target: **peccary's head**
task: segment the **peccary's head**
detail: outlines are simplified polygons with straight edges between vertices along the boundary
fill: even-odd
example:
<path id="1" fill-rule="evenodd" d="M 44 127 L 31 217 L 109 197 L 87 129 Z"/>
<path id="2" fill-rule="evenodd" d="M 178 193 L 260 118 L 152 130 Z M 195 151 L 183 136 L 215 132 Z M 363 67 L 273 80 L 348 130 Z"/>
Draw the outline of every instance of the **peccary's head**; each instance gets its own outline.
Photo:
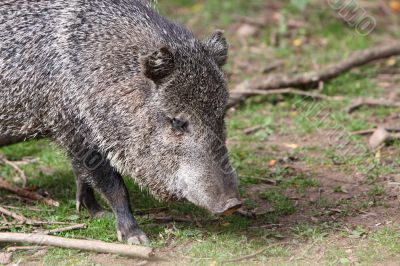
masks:
<path id="1" fill-rule="evenodd" d="M 224 120 L 228 98 L 228 93 L 222 67 L 227 59 L 228 45 L 221 32 L 217 32 L 204 42 L 193 39 L 185 46 L 162 46 L 138 57 L 140 72 L 134 86 L 141 88 L 127 93 L 124 97 L 125 106 L 119 105 L 118 109 L 123 109 L 122 113 L 114 116 L 110 112 L 108 119 L 119 119 L 115 124 L 118 129 L 112 131 L 120 147 L 108 155 L 112 164 L 126 174 L 133 176 L 139 184 L 147 188 L 159 199 L 185 199 L 214 213 L 227 213 L 240 207 L 237 176 L 230 163 L 225 143 L 226 139 Z M 121 124 L 126 125 L 122 136 Z"/>

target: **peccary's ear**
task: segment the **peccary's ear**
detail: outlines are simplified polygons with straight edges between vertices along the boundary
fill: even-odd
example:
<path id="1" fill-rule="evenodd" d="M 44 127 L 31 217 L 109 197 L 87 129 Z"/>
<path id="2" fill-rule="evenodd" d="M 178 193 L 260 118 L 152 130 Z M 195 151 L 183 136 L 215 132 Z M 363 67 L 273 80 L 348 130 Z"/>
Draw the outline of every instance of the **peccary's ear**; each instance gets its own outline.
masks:
<path id="1" fill-rule="evenodd" d="M 221 67 L 227 62 L 228 54 L 228 50 L 229 46 L 226 39 L 223 34 L 223 31 L 219 30 L 218 30 L 208 39 L 207 39 L 205 44 L 207 49 L 214 58 L 217 64 Z"/>
<path id="2" fill-rule="evenodd" d="M 142 68 L 143 74 L 148 78 L 155 82 L 157 84 L 161 83 L 164 78 L 170 75 L 173 71 L 175 67 L 174 56 L 170 50 L 165 47 L 163 47 L 158 50 L 150 54 L 146 55 L 140 57 L 140 61 Z"/>

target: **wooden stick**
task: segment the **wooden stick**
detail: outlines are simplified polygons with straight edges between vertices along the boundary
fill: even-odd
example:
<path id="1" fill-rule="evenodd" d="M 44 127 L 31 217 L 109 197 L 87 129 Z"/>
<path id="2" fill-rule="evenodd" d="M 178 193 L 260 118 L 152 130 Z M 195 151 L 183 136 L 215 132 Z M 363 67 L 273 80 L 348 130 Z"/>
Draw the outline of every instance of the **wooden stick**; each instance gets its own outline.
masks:
<path id="1" fill-rule="evenodd" d="M 34 244 L 42 246 L 53 246 L 57 247 L 66 248 L 77 249 L 85 251 L 90 251 L 102 253 L 109 253 L 150 260 L 161 259 L 156 257 L 153 249 L 149 247 L 140 246 L 134 245 L 129 245 L 109 243 L 104 242 L 95 240 L 91 240 L 71 239 L 61 237 L 51 236 L 40 234 L 9 233 L 0 233 L 0 242 L 15 243 L 25 243 Z"/>
<path id="2" fill-rule="evenodd" d="M 350 132 L 351 135 L 369 135 L 375 132 L 376 130 L 376 128 L 372 129 L 362 130 Z"/>
<path id="3" fill-rule="evenodd" d="M 15 219 L 16 220 L 22 223 L 26 223 L 28 219 L 22 215 L 16 213 L 8 210 L 0 206 L 0 212 Z"/>
<path id="4" fill-rule="evenodd" d="M 26 224 L 34 226 L 51 225 L 72 225 L 75 223 L 64 222 L 60 222 L 44 221 L 40 221 L 27 219 Z M 10 222 L 8 223 L 4 223 L 1 225 L 14 226 L 18 226 L 22 224 L 20 223 Z"/>
<path id="5" fill-rule="evenodd" d="M 180 222 L 193 223 L 194 221 L 194 220 L 187 218 L 177 217 L 167 216 L 165 217 L 154 217 L 154 221 L 155 220 L 159 222 L 165 223 L 174 222 Z"/>
<path id="6" fill-rule="evenodd" d="M 267 225 L 255 226 L 249 227 L 246 229 L 271 229 L 275 228 L 280 227 L 283 225 L 281 224 L 265 224 Z"/>
<path id="7" fill-rule="evenodd" d="M 12 228 L 19 228 L 23 226 L 23 224 L 14 224 L 16 223 L 11 224 L 7 223 L 6 225 L 2 226 L 0 226 L 0 231 L 6 230 L 10 230 Z"/>
<path id="8" fill-rule="evenodd" d="M 347 109 L 346 111 L 349 113 L 351 113 L 355 111 L 357 109 L 363 106 L 374 106 L 393 107 L 400 107 L 400 103 L 389 100 L 383 99 L 363 98 L 357 98 L 359 99 L 355 99 L 352 103 Z"/>
<path id="9" fill-rule="evenodd" d="M 279 245 L 278 243 L 276 244 L 269 245 L 269 246 L 258 251 L 253 254 L 244 256 L 229 260 L 224 261 L 223 263 L 228 263 L 237 262 L 250 259 L 255 257 L 263 253 L 272 247 L 275 246 Z"/>
<path id="10" fill-rule="evenodd" d="M 13 218 L 19 222 L 17 223 L 3 223 L 3 225 L 15 225 L 19 224 L 38 225 L 59 224 L 66 224 L 64 223 L 52 222 L 40 221 L 29 219 L 22 215 L 11 211 L 1 206 L 0 207 L 0 213 L 4 214 Z"/>
<path id="11" fill-rule="evenodd" d="M 234 91 L 230 94 L 236 95 L 234 94 L 247 95 L 268 95 L 287 94 L 291 94 L 318 99 L 323 100 L 339 100 L 342 98 L 336 97 L 332 97 L 324 95 L 318 93 L 308 92 L 292 88 L 283 88 L 285 89 L 267 90 L 240 90 Z"/>
<path id="12" fill-rule="evenodd" d="M 147 215 L 151 213 L 155 213 L 164 211 L 169 209 L 169 207 L 159 207 L 155 208 L 151 208 L 143 209 L 134 210 L 134 213 L 137 215 Z"/>
<path id="13" fill-rule="evenodd" d="M 262 129 L 262 127 L 260 126 L 256 126 L 248 128 L 247 128 L 244 130 L 243 131 L 244 134 L 249 135 L 250 135 L 257 132 L 258 131 Z"/>
<path id="14" fill-rule="evenodd" d="M 372 129 L 362 130 L 350 132 L 351 135 L 369 135 L 374 133 L 377 129 L 378 128 L 374 128 Z M 400 133 L 400 127 L 398 128 L 384 128 L 390 133 Z"/>
<path id="15" fill-rule="evenodd" d="M 0 177 L 0 188 L 2 188 L 16 194 L 17 195 L 21 197 L 28 198 L 28 199 L 40 201 L 48 205 L 58 207 L 60 203 L 52 199 L 44 197 L 36 193 L 23 189 L 17 187 L 5 180 L 4 178 Z"/>
<path id="16" fill-rule="evenodd" d="M 87 225 L 85 224 L 77 224 L 73 225 L 65 227 L 53 229 L 41 232 L 40 233 L 40 234 L 44 234 L 48 235 L 49 234 L 53 234 L 63 232 L 74 230 L 82 229 L 86 229 L 87 227 Z"/>
<path id="17" fill-rule="evenodd" d="M 16 164 L 14 162 L 10 161 L 6 158 L 4 156 L 0 155 L 0 161 L 4 162 L 4 164 L 8 165 L 14 169 L 19 175 L 22 180 L 22 186 L 25 187 L 27 183 L 27 178 L 24 171 Z"/>
<path id="18" fill-rule="evenodd" d="M 9 209 L 27 209 L 33 211 L 42 211 L 38 208 L 32 207 L 27 206 L 21 207 L 6 205 L 2 205 L 2 207 Z"/>
<path id="19" fill-rule="evenodd" d="M 245 94 L 235 93 L 235 91 L 262 90 L 270 90 L 294 87 L 294 88 L 316 86 L 322 81 L 327 81 L 333 79 L 346 72 L 356 67 L 362 66 L 380 59 L 383 59 L 400 55 L 400 42 L 393 42 L 393 43 L 368 49 L 362 51 L 356 52 L 347 59 L 344 60 L 337 64 L 329 66 L 319 71 L 314 71 L 295 76 L 293 77 L 289 75 L 275 75 L 267 77 L 264 76 L 245 81 L 237 85 L 235 89 L 232 90 L 232 93 L 228 103 L 228 107 L 233 107 L 241 103 L 248 98 L 255 95 L 253 94 Z"/>
<path id="20" fill-rule="evenodd" d="M 9 247 L 7 248 L 7 252 L 24 251 L 31 250 L 35 251 L 44 249 L 48 249 L 48 247 L 46 246 L 15 246 L 13 247 Z"/>

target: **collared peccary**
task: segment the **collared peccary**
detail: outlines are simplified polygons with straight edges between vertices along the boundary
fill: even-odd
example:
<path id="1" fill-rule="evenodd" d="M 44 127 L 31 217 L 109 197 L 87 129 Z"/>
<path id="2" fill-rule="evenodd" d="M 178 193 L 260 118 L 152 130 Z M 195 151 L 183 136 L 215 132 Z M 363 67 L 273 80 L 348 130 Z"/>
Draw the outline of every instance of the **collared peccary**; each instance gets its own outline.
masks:
<path id="1" fill-rule="evenodd" d="M 228 45 L 221 32 L 217 31 L 205 41 L 197 40 L 189 30 L 162 17 L 144 0 L 36 0 L 1 0 L 0 8 L 0 146 L 30 139 L 46 137 L 54 140 L 68 151 L 76 177 L 77 187 L 77 208 L 86 207 L 93 216 L 101 213 L 103 208 L 95 201 L 93 189 L 97 190 L 110 204 L 116 217 L 118 237 L 131 243 L 147 243 L 148 239 L 138 226 L 132 214 L 126 188 L 120 174 L 132 176 L 139 185 L 150 190 L 156 197 L 166 200 L 186 199 L 215 213 L 224 213 L 240 207 L 236 175 L 229 162 L 225 141 L 224 119 L 228 95 L 222 67 L 227 59 Z"/>

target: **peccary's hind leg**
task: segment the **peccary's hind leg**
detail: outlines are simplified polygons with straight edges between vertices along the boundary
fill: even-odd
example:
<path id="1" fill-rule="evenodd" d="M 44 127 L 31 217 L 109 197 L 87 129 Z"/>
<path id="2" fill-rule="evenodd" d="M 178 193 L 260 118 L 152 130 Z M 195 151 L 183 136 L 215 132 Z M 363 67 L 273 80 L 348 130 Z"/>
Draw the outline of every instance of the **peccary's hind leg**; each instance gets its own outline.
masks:
<path id="1" fill-rule="evenodd" d="M 76 183 L 77 187 L 76 196 L 76 208 L 78 212 L 83 208 L 86 208 L 92 217 L 102 217 L 106 213 L 97 201 L 94 194 L 93 188 L 87 182 L 84 177 L 85 176 L 84 172 L 86 172 L 85 169 L 80 169 L 80 167 L 74 164 L 74 169 L 76 177 Z"/>
<path id="2" fill-rule="evenodd" d="M 85 175 L 81 175 L 82 181 L 86 182 L 95 188 L 109 203 L 116 217 L 117 223 L 117 231 L 118 239 L 121 241 L 125 240 L 130 244 L 143 244 L 147 245 L 149 241 L 146 235 L 142 232 L 132 214 L 131 208 L 129 204 L 129 198 L 127 189 L 120 174 L 113 169 L 107 160 L 104 160 L 97 166 L 90 170 L 85 163 L 74 162 L 73 165 L 80 164 L 80 168 L 85 166 L 90 174 Z M 85 199 L 91 199 L 90 202 L 93 203 L 93 198 L 89 188 L 89 195 L 88 193 L 87 187 L 81 186 L 81 190 L 82 191 Z M 91 161 L 90 155 L 83 160 L 86 161 Z M 98 156 L 98 153 L 94 152 L 92 156 Z"/>

